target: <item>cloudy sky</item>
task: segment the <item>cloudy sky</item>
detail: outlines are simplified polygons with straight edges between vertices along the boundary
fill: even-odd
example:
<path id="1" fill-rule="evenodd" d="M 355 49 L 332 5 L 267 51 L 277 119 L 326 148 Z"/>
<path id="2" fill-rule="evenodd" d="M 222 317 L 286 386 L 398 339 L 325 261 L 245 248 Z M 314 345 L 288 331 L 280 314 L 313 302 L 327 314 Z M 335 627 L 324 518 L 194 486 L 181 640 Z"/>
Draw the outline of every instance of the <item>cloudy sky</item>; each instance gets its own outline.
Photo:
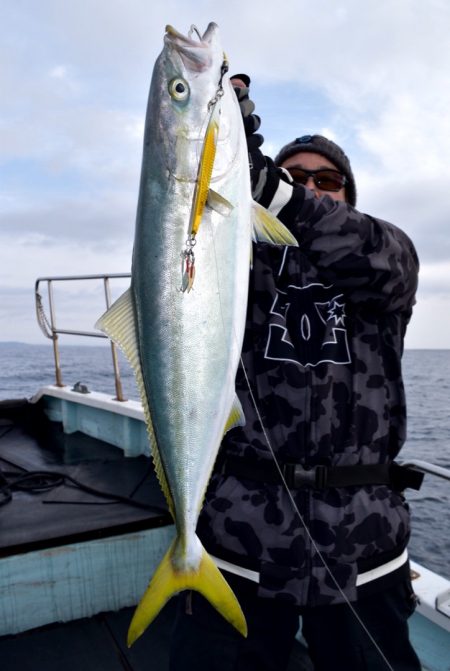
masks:
<path id="1" fill-rule="evenodd" d="M 301 134 L 319 132 L 338 141 L 351 157 L 359 192 L 358 209 L 398 224 L 412 237 L 421 258 L 420 292 L 406 342 L 409 348 L 450 348 L 450 120 L 450 3 L 446 0 L 316 0 L 281 0 L 271 5 L 255 0 L 226 1 L 190 0 L 3 0 L 0 27 L 0 341 L 45 342 L 34 317 L 33 285 L 38 276 L 129 272 L 139 178 L 144 114 L 153 65 L 161 47 L 166 23 L 185 33 L 193 23 L 203 32 L 211 19 L 219 25 L 232 71 L 247 72 L 252 76 L 252 95 L 261 118 L 266 154 L 273 155 L 281 145 Z M 55 291 L 60 327 L 88 329 L 103 310 L 101 288 L 91 282 L 80 291 L 73 283 Z M 119 293 L 124 283 L 114 289 L 113 296 Z"/>

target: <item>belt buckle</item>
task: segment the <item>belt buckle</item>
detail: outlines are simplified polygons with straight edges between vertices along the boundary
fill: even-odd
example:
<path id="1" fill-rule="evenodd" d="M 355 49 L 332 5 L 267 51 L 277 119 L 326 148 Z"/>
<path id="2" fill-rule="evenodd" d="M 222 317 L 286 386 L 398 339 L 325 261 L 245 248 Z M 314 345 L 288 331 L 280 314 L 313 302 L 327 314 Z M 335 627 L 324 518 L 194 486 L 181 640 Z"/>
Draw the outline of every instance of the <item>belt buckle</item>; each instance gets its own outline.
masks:
<path id="1" fill-rule="evenodd" d="M 298 464 L 292 464 L 290 470 L 291 480 L 294 488 L 307 488 L 324 489 L 327 484 L 327 467 L 323 465 L 320 465 L 307 469 Z"/>

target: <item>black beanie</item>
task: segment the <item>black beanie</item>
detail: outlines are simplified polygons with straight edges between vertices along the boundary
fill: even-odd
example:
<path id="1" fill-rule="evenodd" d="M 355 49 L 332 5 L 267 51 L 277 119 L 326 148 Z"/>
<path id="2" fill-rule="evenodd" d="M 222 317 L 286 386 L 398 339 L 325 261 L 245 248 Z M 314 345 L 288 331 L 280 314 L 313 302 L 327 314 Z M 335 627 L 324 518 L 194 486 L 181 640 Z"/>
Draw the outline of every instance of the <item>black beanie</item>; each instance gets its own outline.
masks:
<path id="1" fill-rule="evenodd" d="M 285 145 L 279 152 L 274 161 L 278 167 L 289 157 L 302 152 L 306 152 L 315 153 L 323 156 L 332 162 L 340 172 L 344 174 L 347 180 L 345 187 L 346 193 L 346 200 L 351 206 L 356 206 L 356 187 L 354 178 L 349 159 L 340 147 L 332 141 L 320 135 L 304 135 Z"/>

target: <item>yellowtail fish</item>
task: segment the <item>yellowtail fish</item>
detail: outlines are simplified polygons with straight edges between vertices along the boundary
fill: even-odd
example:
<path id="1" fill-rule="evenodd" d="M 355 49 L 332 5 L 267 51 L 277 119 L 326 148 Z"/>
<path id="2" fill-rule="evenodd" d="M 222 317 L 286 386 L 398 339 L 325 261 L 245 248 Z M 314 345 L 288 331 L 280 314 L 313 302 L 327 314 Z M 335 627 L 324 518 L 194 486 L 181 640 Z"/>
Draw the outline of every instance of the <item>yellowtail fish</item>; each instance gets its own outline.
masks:
<path id="1" fill-rule="evenodd" d="M 210 23 L 202 37 L 194 27 L 186 37 L 168 26 L 164 38 L 164 47 L 154 67 L 148 103 L 130 288 L 101 318 L 96 325 L 121 347 L 133 367 L 141 396 L 155 468 L 176 527 L 176 537 L 161 562 L 135 612 L 129 629 L 128 644 L 135 642 L 173 594 L 188 589 L 198 590 L 245 637 L 247 630 L 245 619 L 236 597 L 195 533 L 206 489 L 224 433 L 232 427 L 246 423 L 235 389 L 235 376 L 239 362 L 245 323 L 252 238 L 279 244 L 298 244 L 280 222 L 252 201 L 246 140 L 239 105 L 226 73 L 227 67 L 216 24 Z"/>

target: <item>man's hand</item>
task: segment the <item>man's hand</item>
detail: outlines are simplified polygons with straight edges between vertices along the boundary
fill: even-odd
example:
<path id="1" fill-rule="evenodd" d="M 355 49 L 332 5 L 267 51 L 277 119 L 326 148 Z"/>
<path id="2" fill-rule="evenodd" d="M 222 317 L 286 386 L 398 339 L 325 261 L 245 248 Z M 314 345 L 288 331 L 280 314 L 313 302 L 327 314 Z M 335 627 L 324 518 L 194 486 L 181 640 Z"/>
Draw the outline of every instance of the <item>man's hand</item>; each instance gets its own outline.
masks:
<path id="1" fill-rule="evenodd" d="M 261 120 L 259 116 L 253 113 L 255 108 L 254 102 L 249 99 L 249 94 L 250 78 L 244 74 L 238 74 L 231 77 L 230 81 L 233 86 L 240 105 L 248 147 L 250 153 L 258 149 L 263 143 L 264 139 L 262 135 L 256 133 L 261 124 Z"/>

